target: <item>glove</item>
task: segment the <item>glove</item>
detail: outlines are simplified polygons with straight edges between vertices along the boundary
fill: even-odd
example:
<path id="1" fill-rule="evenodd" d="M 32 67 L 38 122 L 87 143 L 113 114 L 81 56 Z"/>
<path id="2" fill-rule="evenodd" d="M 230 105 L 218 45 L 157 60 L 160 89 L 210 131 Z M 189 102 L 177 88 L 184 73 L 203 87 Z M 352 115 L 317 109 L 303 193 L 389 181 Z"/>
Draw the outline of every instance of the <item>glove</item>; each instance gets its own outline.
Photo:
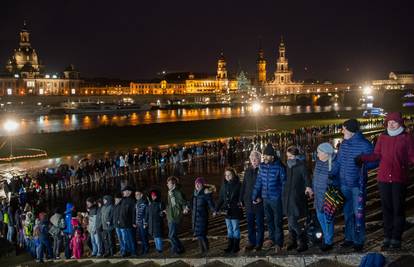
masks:
<path id="1" fill-rule="evenodd" d="M 355 164 L 359 167 L 363 167 L 362 166 L 364 162 L 362 159 L 362 156 L 360 155 L 358 156 L 354 159 Z"/>

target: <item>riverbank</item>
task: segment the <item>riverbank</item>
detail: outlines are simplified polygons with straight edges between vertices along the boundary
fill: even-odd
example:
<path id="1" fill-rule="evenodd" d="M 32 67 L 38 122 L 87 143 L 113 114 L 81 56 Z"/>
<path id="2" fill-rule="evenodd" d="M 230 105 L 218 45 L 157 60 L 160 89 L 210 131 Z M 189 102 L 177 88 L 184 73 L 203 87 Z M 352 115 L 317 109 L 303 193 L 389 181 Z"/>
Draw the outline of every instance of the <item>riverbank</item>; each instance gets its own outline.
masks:
<path id="1" fill-rule="evenodd" d="M 82 130 L 54 133 L 45 133 L 20 135 L 13 138 L 14 147 L 19 148 L 36 148 L 46 150 L 49 157 L 57 157 L 78 154 L 101 153 L 111 151 L 128 150 L 141 147 L 156 146 L 167 144 L 176 144 L 222 138 L 243 135 L 252 135 L 255 131 L 255 117 L 245 117 L 241 118 L 217 119 L 198 121 L 193 121 L 166 123 L 157 123 L 145 125 L 119 127 L 107 126 L 89 130 Z M 338 113 L 334 112 L 303 114 L 298 114 L 286 116 L 257 116 L 259 131 L 270 130 L 269 129 L 277 131 L 291 129 L 308 126 L 316 126 L 342 122 L 347 118 L 360 116 L 360 111 L 344 111 Z M 8 156 L 9 151 L 6 145 L 0 150 L 0 156 Z M 0 140 L 3 143 L 5 139 Z"/>

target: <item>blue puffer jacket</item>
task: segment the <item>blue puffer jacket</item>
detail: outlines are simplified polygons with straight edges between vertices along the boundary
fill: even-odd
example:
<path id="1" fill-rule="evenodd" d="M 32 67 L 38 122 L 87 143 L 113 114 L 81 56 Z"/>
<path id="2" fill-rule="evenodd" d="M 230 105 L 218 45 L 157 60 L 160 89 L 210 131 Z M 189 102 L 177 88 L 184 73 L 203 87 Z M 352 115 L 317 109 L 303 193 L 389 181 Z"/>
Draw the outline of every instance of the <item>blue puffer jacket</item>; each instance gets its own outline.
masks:
<path id="1" fill-rule="evenodd" d="M 314 202 L 314 206 L 317 211 L 323 211 L 323 207 L 324 201 L 325 196 L 324 196 L 329 184 L 338 185 L 339 182 L 337 178 L 332 181 L 328 178 L 329 176 L 329 161 L 324 162 L 316 158 L 316 161 L 313 173 L 313 177 L 312 182 L 313 182 Z M 337 157 L 335 153 L 332 157 L 331 168 L 334 168 L 335 165 L 337 165 Z"/>
<path id="2" fill-rule="evenodd" d="M 286 181 L 286 174 L 284 166 L 280 163 L 279 159 L 269 164 L 261 163 L 259 167 L 259 170 L 254 188 L 252 195 L 252 199 L 255 200 L 259 197 L 265 200 L 273 200 L 280 199 L 282 193 L 283 187 Z"/>
<path id="3" fill-rule="evenodd" d="M 332 171 L 332 175 L 339 176 L 340 185 L 350 187 L 359 187 L 360 168 L 355 164 L 355 158 L 360 155 L 367 154 L 371 154 L 373 151 L 373 146 L 360 132 L 356 132 L 354 136 L 347 140 L 343 140 L 342 144 L 340 146 L 338 154 L 338 163 Z M 370 169 L 376 167 L 377 163 L 370 164 L 366 165 L 367 169 Z"/>
<path id="4" fill-rule="evenodd" d="M 73 229 L 74 231 L 72 224 L 71 219 L 72 221 L 72 214 L 73 204 L 71 203 L 67 203 L 66 206 L 66 210 L 64 215 L 65 221 L 65 229 L 62 231 L 66 234 L 73 234 Z"/>

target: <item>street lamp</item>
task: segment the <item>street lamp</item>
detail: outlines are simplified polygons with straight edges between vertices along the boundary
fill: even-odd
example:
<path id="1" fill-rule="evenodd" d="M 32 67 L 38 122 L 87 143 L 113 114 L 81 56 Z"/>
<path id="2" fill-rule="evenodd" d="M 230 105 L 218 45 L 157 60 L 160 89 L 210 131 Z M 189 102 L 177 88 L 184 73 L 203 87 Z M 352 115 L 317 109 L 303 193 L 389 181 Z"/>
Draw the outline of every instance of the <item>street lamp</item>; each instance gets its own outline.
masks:
<path id="1" fill-rule="evenodd" d="M 252 110 L 254 114 L 255 119 L 256 131 L 256 136 L 258 136 L 258 124 L 257 117 L 258 113 L 262 108 L 261 104 L 257 102 L 254 102 L 252 105 Z"/>
<path id="2" fill-rule="evenodd" d="M 17 122 L 13 120 L 8 120 L 4 123 L 3 127 L 5 131 L 9 134 L 10 138 L 10 159 L 12 159 L 13 155 L 13 135 L 18 128 L 18 126 L 19 126 Z"/>

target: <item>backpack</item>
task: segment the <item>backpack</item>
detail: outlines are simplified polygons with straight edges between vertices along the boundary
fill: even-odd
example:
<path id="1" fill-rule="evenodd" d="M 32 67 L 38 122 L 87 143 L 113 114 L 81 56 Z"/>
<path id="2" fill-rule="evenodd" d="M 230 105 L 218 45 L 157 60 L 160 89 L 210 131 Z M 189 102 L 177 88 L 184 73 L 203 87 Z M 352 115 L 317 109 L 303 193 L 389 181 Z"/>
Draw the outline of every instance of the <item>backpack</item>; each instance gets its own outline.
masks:
<path id="1" fill-rule="evenodd" d="M 385 258 L 382 254 L 378 253 L 369 253 L 363 257 L 359 266 L 360 267 L 381 267 L 385 266 Z"/>

